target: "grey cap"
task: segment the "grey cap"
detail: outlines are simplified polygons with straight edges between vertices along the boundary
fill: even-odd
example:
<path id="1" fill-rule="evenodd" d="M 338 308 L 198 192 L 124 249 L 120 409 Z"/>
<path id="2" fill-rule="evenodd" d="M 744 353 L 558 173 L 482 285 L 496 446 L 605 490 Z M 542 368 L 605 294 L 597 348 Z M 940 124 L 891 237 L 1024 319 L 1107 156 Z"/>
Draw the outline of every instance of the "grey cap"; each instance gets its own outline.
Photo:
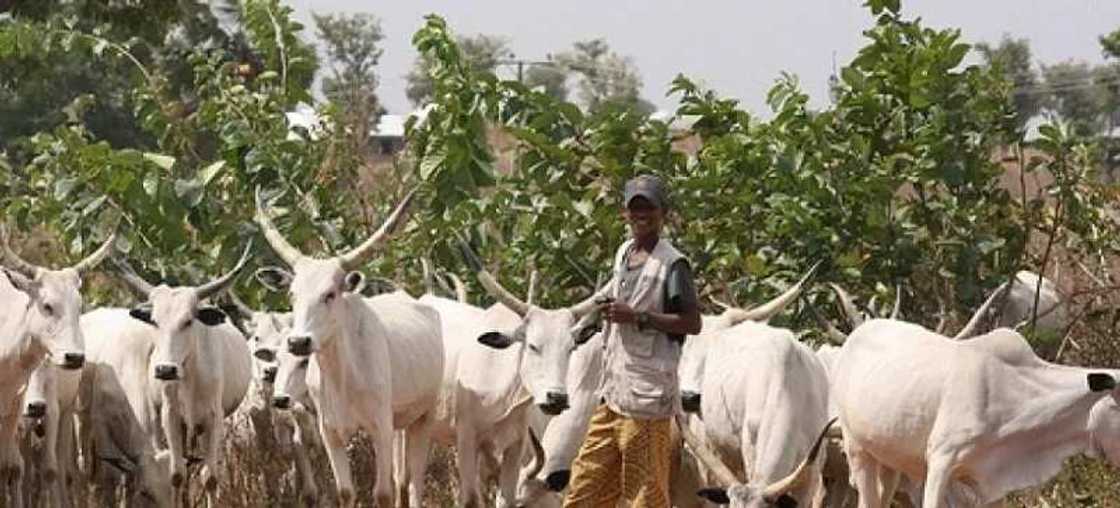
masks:
<path id="1" fill-rule="evenodd" d="M 664 185 L 661 179 L 653 175 L 644 174 L 635 177 L 626 182 L 624 189 L 624 206 L 628 206 L 633 198 L 640 196 L 645 198 L 660 209 L 667 209 L 667 193 Z"/>

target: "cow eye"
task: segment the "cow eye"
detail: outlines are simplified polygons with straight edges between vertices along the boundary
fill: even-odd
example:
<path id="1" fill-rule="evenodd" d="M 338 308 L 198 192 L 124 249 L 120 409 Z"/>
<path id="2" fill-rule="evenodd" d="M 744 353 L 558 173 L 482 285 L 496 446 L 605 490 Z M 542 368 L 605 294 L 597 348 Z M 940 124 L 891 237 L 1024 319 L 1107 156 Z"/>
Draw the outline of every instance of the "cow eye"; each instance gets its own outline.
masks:
<path id="1" fill-rule="evenodd" d="M 540 352 L 540 348 L 538 345 L 529 343 L 528 346 L 529 350 L 534 353 L 539 354 Z"/>
<path id="2" fill-rule="evenodd" d="M 328 303 L 330 303 L 335 299 L 336 295 L 334 292 L 330 292 L 324 296 L 324 303 L 330 304 Z"/>
<path id="3" fill-rule="evenodd" d="M 191 327 L 193 320 L 186 320 L 180 327 L 181 330 L 185 330 Z"/>
<path id="4" fill-rule="evenodd" d="M 53 316 L 54 314 L 54 307 L 50 304 L 43 304 L 42 309 L 44 314 L 48 316 Z"/>

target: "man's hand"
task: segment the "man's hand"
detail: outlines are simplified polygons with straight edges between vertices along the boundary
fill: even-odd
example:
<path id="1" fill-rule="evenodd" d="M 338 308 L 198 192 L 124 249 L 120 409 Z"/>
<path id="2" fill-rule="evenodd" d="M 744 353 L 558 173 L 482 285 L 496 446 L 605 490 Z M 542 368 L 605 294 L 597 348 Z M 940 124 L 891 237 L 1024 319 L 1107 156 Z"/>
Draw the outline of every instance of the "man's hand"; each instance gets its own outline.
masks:
<path id="1" fill-rule="evenodd" d="M 601 305 L 600 310 L 608 321 L 618 323 L 637 323 L 637 312 L 626 303 L 614 301 L 616 302 L 606 303 Z"/>

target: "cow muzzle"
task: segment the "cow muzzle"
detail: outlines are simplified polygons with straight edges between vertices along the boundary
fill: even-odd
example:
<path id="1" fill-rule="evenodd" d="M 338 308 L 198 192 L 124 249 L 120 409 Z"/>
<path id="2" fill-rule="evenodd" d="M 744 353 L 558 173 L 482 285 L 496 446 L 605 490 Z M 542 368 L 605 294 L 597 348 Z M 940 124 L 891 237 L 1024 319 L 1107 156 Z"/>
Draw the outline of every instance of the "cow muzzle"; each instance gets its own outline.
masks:
<path id="1" fill-rule="evenodd" d="M 696 392 L 686 391 L 681 391 L 681 403 L 683 411 L 687 413 L 699 413 L 701 406 L 701 394 Z"/>
<path id="2" fill-rule="evenodd" d="M 292 336 L 287 339 L 288 350 L 291 354 L 302 357 L 309 356 L 312 352 L 312 340 L 310 336 Z"/>
<path id="3" fill-rule="evenodd" d="M 287 395 L 275 395 L 272 399 L 272 406 L 277 409 L 283 410 L 287 410 L 291 408 L 291 397 Z"/>
<path id="4" fill-rule="evenodd" d="M 45 417 L 47 412 L 47 403 L 44 401 L 31 401 L 26 406 L 24 416 L 28 418 L 37 419 Z"/>
<path id="5" fill-rule="evenodd" d="M 546 395 L 546 401 L 542 404 L 538 404 L 538 406 L 543 413 L 552 416 L 558 415 L 565 410 L 569 408 L 569 401 L 567 393 L 549 392 Z"/>
<path id="6" fill-rule="evenodd" d="M 179 379 L 179 370 L 176 365 L 161 364 L 154 367 L 154 376 L 157 380 L 166 381 L 173 381 Z"/>
<path id="7" fill-rule="evenodd" d="M 263 381 L 270 384 L 275 382 L 278 370 L 277 366 L 268 366 L 263 369 Z"/>
<path id="8" fill-rule="evenodd" d="M 63 354 L 62 361 L 60 367 L 66 370 L 75 370 L 83 367 L 85 358 L 84 353 L 76 352 L 68 352 Z"/>

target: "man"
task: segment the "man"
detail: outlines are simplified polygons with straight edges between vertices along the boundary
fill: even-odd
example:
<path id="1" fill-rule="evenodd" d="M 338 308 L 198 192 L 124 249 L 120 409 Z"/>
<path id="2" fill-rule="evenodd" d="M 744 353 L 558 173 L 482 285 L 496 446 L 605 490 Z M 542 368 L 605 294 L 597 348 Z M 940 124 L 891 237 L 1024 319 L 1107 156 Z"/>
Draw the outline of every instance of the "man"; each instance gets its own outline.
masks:
<path id="1" fill-rule="evenodd" d="M 624 189 L 623 217 L 629 226 L 631 238 L 620 247 L 615 257 L 612 284 L 603 290 L 614 300 L 600 304 L 600 310 L 608 323 L 606 330 L 604 380 L 599 392 L 600 404 L 592 417 L 587 436 L 573 465 L 573 476 L 564 507 L 614 507 L 621 501 L 632 507 L 669 507 L 670 429 L 678 392 L 677 367 L 685 335 L 700 333 L 701 323 L 690 265 L 682 254 L 660 235 L 668 204 L 665 187 L 657 177 L 643 174 L 627 182 Z"/>

